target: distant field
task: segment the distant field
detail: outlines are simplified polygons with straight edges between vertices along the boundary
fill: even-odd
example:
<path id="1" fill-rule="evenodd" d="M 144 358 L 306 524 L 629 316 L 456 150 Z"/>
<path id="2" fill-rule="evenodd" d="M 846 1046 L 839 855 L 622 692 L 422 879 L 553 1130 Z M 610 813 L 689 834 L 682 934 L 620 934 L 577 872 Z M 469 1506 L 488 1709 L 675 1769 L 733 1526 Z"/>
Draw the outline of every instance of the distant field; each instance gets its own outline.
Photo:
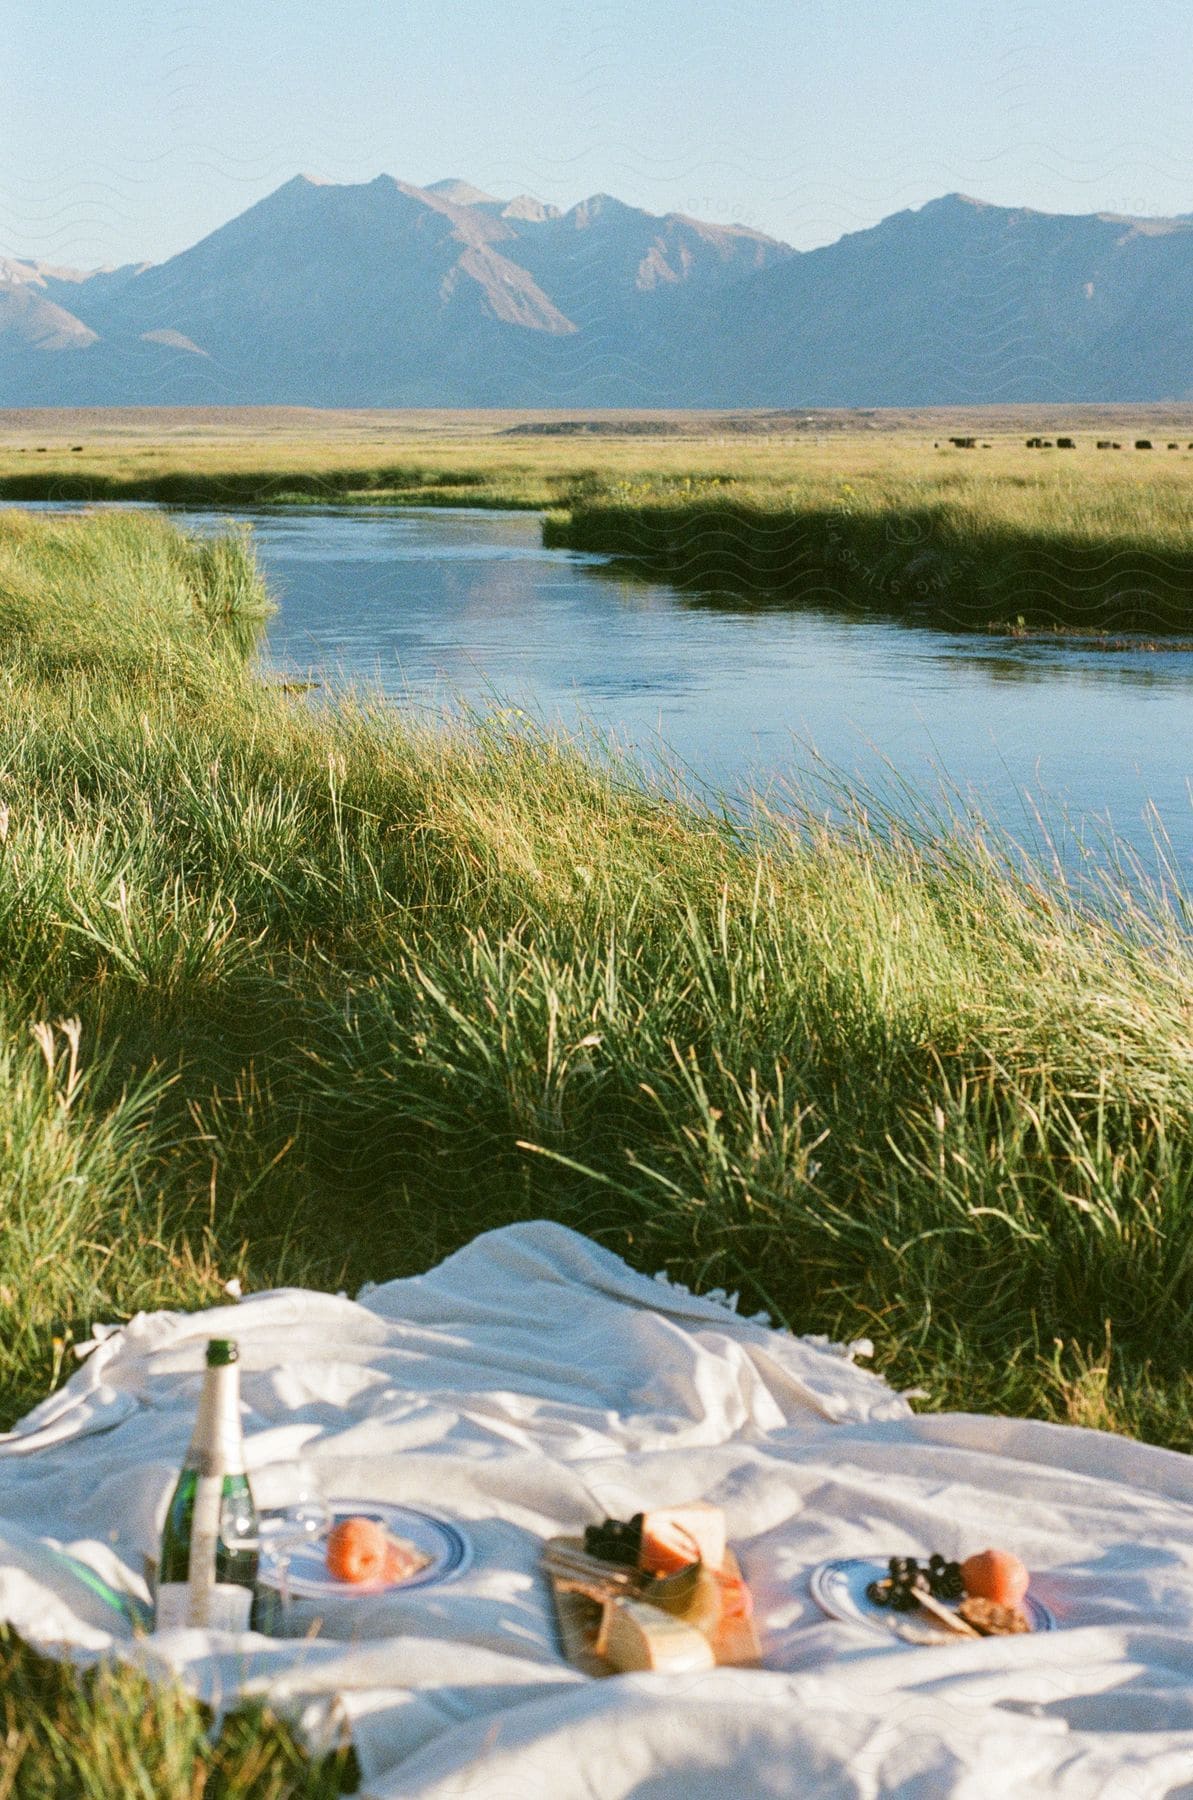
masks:
<path id="1" fill-rule="evenodd" d="M 1184 634 L 1193 630 L 1193 409 L 1193 405 L 803 413 L 323 412 L 310 409 L 154 409 L 0 413 L 0 496 L 12 499 L 125 499 L 234 509 L 263 504 L 460 505 L 545 510 L 550 542 L 618 554 L 683 585 L 744 591 L 761 601 L 837 603 L 966 628 Z M 954 448 L 951 438 L 972 438 L 975 448 Z"/>
<path id="2" fill-rule="evenodd" d="M 763 433 L 814 429 L 850 433 L 876 431 L 917 434 L 931 438 L 953 435 L 1051 435 L 1108 430 L 1121 436 L 1174 434 L 1193 438 L 1193 403 L 1137 405 L 1015 405 L 966 408 L 799 409 L 728 412 L 687 410 L 567 409 L 325 409 L 305 407 L 152 407 L 0 410 L 0 445 L 30 442 L 57 443 L 89 434 L 94 442 L 171 439 L 238 439 L 248 442 L 279 438 L 367 440 L 377 437 L 484 437 L 527 426 L 596 425 L 613 433 L 657 426 L 700 437 L 725 431 Z"/>

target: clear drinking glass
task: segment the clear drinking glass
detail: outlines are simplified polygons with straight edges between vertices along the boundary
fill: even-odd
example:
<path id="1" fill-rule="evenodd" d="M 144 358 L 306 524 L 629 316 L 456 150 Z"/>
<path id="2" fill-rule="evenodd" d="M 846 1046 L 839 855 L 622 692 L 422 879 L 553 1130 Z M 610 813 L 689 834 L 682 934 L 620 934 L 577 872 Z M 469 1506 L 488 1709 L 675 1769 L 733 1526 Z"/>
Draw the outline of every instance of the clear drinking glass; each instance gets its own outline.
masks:
<path id="1" fill-rule="evenodd" d="M 331 1523 L 330 1509 L 314 1464 L 304 1458 L 265 1466 L 253 1472 L 251 1479 L 260 1519 L 261 1557 L 266 1570 L 275 1576 L 280 1606 L 280 1619 L 284 1632 L 292 1614 L 291 1568 L 298 1553 L 321 1542 Z"/>

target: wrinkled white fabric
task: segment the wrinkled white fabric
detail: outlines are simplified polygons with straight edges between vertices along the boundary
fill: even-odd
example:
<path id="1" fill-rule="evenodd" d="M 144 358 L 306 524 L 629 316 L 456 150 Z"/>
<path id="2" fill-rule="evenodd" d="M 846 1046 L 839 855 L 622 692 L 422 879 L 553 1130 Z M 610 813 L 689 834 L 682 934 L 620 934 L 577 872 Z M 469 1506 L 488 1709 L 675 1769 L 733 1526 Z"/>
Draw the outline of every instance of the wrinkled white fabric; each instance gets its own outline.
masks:
<path id="1" fill-rule="evenodd" d="M 1031 1794 L 1193 1800 L 1193 1460 L 1092 1432 L 969 1415 L 914 1416 L 903 1398 L 824 1340 L 796 1339 L 632 1271 L 613 1255 L 562 1227 L 538 1221 L 487 1234 L 424 1276 L 368 1289 L 358 1301 L 287 1289 L 195 1315 L 149 1314 L 102 1334 L 69 1384 L 0 1440 L 0 1613 L 33 1641 L 84 1660 L 110 1650 L 164 1676 L 173 1671 L 216 1707 L 259 1693 L 300 1722 L 314 1745 L 350 1730 L 372 1800 L 420 1795 L 442 1800 L 722 1800 L 725 1795 L 982 1800 Z M 194 1417 L 206 1338 L 239 1340 L 249 1472 L 301 1455 L 315 1461 L 331 1494 L 405 1502 L 453 1518 L 473 1541 L 473 1566 L 451 1583 L 326 1608 L 322 1636 L 306 1641 L 188 1631 L 138 1638 L 119 1598 L 147 1599 L 142 1575 Z M 722 1504 L 757 1601 L 766 1669 L 590 1681 L 563 1662 L 537 1561 L 542 1538 L 604 1516 L 701 1495 Z M 1062 1628 L 1053 1634 L 915 1649 L 824 1618 L 808 1596 L 808 1572 L 826 1557 L 938 1551 L 959 1557 L 992 1542 L 1017 1550 Z"/>

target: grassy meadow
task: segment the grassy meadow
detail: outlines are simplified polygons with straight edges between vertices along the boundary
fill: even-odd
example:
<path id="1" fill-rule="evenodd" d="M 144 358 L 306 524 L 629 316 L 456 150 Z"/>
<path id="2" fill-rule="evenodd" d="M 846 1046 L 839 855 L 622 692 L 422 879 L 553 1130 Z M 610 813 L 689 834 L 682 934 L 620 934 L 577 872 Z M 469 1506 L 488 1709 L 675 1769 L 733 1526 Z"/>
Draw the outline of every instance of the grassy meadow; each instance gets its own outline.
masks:
<path id="1" fill-rule="evenodd" d="M 726 1287 L 795 1330 L 874 1339 L 876 1367 L 935 1406 L 1035 1414 L 1193 1449 L 1193 953 L 1184 898 L 1103 890 L 1098 905 L 979 828 L 917 833 L 863 803 L 831 830 L 813 810 L 735 823 L 648 789 L 612 756 L 495 715 L 422 732 L 367 696 L 319 706 L 255 679 L 246 655 L 270 608 L 245 535 L 191 541 L 154 513 L 51 520 L 0 513 L 0 1177 L 0 1424 L 8 1425 L 72 1367 L 71 1342 L 140 1308 L 213 1304 L 227 1282 L 348 1287 L 419 1270 L 487 1227 L 545 1214 L 595 1235 L 637 1266 L 701 1288 Z M 241 1714 L 211 1746 L 195 1706 L 119 1673 L 78 1679 L 0 1640 L 0 1793 L 24 1796 L 332 1793 L 346 1768 L 306 1765 L 281 1727 Z M 1176 490 L 1147 504 L 1176 521 Z"/>
<path id="2" fill-rule="evenodd" d="M 543 509 L 549 543 L 608 553 L 685 586 L 746 594 L 752 604 L 836 604 L 959 629 L 1193 635 L 1193 408 L 1076 409 L 1063 417 L 1028 408 L 979 409 L 972 414 L 772 415 L 596 414 L 585 431 L 560 415 L 307 413 L 300 409 L 0 415 L 0 498 L 121 499 L 218 508 L 266 504 L 441 505 Z M 1076 432 L 1076 450 L 1026 449 L 1026 436 L 1063 434 Z M 948 438 L 977 431 L 977 448 L 960 451 Z M 1122 449 L 1098 451 L 1099 437 L 1118 440 Z M 1156 448 L 1133 450 L 1140 435 Z"/>

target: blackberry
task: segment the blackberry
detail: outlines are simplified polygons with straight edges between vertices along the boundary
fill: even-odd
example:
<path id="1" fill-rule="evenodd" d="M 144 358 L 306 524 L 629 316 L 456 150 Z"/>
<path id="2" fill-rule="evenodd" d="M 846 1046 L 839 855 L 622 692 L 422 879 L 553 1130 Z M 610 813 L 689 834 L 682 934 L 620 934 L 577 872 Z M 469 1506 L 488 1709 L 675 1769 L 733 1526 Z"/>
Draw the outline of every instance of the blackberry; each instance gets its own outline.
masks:
<path id="1" fill-rule="evenodd" d="M 584 1534 L 584 1546 L 587 1554 L 620 1566 L 636 1567 L 639 1559 L 641 1540 L 642 1514 L 637 1514 L 629 1521 L 607 1519 L 600 1524 L 586 1526 Z"/>
<path id="2" fill-rule="evenodd" d="M 943 1602 L 959 1602 L 965 1592 L 959 1563 L 947 1560 L 941 1553 L 932 1553 L 923 1564 L 912 1556 L 893 1556 L 888 1559 L 888 1575 L 884 1580 L 871 1582 L 866 1589 L 867 1597 L 875 1604 L 902 1612 L 913 1611 L 918 1603 L 917 1595 L 924 1592 Z"/>
<path id="3" fill-rule="evenodd" d="M 934 1592 L 940 1600 L 951 1601 L 961 1600 L 965 1592 L 959 1564 L 955 1563 L 946 1564 L 938 1579 Z"/>

